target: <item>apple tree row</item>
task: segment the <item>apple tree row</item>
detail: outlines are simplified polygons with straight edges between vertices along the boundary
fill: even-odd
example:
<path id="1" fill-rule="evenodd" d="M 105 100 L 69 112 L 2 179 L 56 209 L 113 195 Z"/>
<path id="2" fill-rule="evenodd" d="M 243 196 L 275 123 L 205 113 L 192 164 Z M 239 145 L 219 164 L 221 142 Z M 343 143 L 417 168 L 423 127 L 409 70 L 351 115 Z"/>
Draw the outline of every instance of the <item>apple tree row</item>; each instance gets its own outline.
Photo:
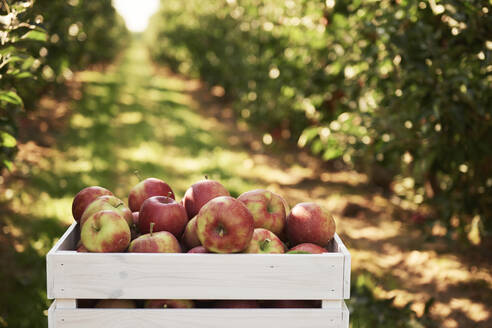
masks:
<path id="1" fill-rule="evenodd" d="M 0 164 L 0 170 L 10 168 L 16 151 L 17 119 L 23 112 L 36 109 L 37 101 L 42 95 L 49 94 L 55 97 L 63 96 L 64 81 L 72 76 L 73 72 L 92 64 L 108 62 L 113 59 L 127 41 L 128 33 L 122 19 L 116 12 L 110 0 L 96 1 L 72 0 L 48 0 L 22 1 L 6 0 L 0 2 Z"/>
<path id="2" fill-rule="evenodd" d="M 438 220 L 446 227 L 450 236 L 467 236 L 475 242 L 492 231 L 491 213 L 492 205 L 492 149 L 490 141 L 492 137 L 492 42 L 490 34 L 492 4 L 488 1 L 426 0 L 339 1 L 244 0 L 191 1 L 161 0 L 161 9 L 154 17 L 147 34 L 152 55 L 155 60 L 167 63 L 177 71 L 202 78 L 232 101 L 238 118 L 246 120 L 268 134 L 267 142 L 289 139 L 309 148 L 325 160 L 334 160 L 367 172 L 373 182 L 393 191 L 400 206 L 411 211 L 418 210 L 430 227 Z"/>

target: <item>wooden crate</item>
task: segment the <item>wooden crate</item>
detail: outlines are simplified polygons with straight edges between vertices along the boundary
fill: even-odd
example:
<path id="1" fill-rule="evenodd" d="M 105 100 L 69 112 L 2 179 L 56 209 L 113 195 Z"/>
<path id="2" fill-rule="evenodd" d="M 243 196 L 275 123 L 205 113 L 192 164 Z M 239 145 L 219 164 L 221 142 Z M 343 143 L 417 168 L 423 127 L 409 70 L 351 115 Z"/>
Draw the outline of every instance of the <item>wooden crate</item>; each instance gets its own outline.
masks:
<path id="1" fill-rule="evenodd" d="M 349 312 L 343 300 L 350 298 L 350 254 L 337 234 L 330 246 L 332 252 L 321 254 L 196 254 L 128 253 L 77 253 L 74 249 L 79 237 L 79 227 L 75 222 L 47 255 L 47 288 L 48 298 L 55 299 L 49 310 L 49 328 L 132 327 L 177 327 L 181 328 L 262 327 L 270 326 L 287 328 L 348 327 Z M 76 299 L 179 299 L 208 300 L 231 299 L 276 300 L 284 299 L 311 300 L 322 300 L 322 308 L 303 309 L 90 309 L 77 307 Z"/>

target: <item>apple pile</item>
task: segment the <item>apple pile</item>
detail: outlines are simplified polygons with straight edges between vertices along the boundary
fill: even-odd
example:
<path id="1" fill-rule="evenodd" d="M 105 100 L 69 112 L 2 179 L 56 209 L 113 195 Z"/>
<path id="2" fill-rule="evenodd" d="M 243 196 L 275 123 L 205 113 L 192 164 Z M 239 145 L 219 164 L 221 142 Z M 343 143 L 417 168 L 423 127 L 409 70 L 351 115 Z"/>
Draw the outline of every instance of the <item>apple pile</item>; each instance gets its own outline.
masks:
<path id="1" fill-rule="evenodd" d="M 188 189 L 180 202 L 176 201 L 174 192 L 166 182 L 155 178 L 148 178 L 135 185 L 130 191 L 128 198 L 128 206 L 107 189 L 97 186 L 86 187 L 75 196 L 72 206 L 73 217 L 80 225 L 80 242 L 77 250 L 81 252 L 113 252 L 180 253 L 184 251 L 191 253 L 261 253 L 317 254 L 329 251 L 326 248 L 335 234 L 335 221 L 328 211 L 313 202 L 299 203 L 290 210 L 284 198 L 277 194 L 263 189 L 258 189 L 246 192 L 235 198 L 231 197 L 227 189 L 218 181 L 207 179 L 196 182 Z"/>

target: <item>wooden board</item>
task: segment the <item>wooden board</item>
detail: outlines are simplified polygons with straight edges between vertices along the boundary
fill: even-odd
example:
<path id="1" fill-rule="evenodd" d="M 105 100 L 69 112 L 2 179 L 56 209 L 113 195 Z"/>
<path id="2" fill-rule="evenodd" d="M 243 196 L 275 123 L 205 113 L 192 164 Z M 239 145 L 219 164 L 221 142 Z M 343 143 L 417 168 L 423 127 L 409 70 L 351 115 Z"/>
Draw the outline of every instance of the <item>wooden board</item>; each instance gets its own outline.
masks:
<path id="1" fill-rule="evenodd" d="M 337 300 L 349 297 L 350 281 L 350 255 L 338 236 L 335 237 L 332 253 L 318 254 L 168 254 L 121 253 L 78 253 L 69 249 L 74 249 L 77 241 L 77 229 L 75 223 L 47 255 L 48 283 L 48 297 L 69 299 L 81 298 L 104 299 L 110 298 L 131 299 L 314 299 Z"/>
<path id="2" fill-rule="evenodd" d="M 132 328 L 136 327 L 155 328 L 228 328 L 232 327 L 239 328 L 265 327 L 300 328 L 348 328 L 348 316 L 343 309 L 334 310 L 322 309 L 62 309 L 57 308 L 53 314 L 53 320 L 54 326 L 49 328 Z"/>

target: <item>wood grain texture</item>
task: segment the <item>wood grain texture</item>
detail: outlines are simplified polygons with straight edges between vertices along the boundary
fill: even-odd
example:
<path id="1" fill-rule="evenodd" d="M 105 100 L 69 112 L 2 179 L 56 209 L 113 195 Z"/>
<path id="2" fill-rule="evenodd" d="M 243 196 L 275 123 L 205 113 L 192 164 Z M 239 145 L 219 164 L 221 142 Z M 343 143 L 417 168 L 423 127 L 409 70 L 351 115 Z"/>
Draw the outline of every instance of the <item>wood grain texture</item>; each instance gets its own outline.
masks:
<path id="1" fill-rule="evenodd" d="M 56 298 L 93 298 L 154 299 L 158 298 L 175 299 L 341 299 L 343 286 L 343 258 L 342 254 L 316 255 L 294 255 L 272 254 L 267 255 L 235 254 L 231 255 L 209 254 L 132 254 L 126 253 L 114 254 L 68 253 L 63 253 L 55 255 L 53 264 L 54 284 L 52 294 Z"/>
<path id="2" fill-rule="evenodd" d="M 342 310 L 312 309 L 56 309 L 54 315 L 55 328 L 132 328 L 136 327 L 155 328 L 231 328 L 271 327 L 294 328 L 344 328 Z"/>

